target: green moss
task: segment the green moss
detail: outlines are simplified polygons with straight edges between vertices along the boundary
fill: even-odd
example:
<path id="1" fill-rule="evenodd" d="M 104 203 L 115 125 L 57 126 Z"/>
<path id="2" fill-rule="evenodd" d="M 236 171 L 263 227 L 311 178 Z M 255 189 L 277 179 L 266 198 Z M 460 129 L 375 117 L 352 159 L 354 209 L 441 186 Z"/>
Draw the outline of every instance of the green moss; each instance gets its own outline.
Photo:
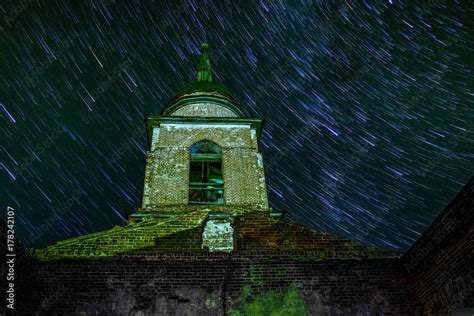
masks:
<path id="1" fill-rule="evenodd" d="M 250 283 L 253 288 L 259 288 L 263 286 L 264 280 L 263 271 L 263 267 L 252 265 L 250 268 L 250 278 L 249 276 Z"/>
<path id="2" fill-rule="evenodd" d="M 206 306 L 209 308 L 213 309 L 217 307 L 217 302 L 215 300 L 211 299 L 207 299 L 205 302 Z"/>
<path id="3" fill-rule="evenodd" d="M 251 286 L 247 285 L 243 287 L 242 292 L 242 300 L 243 302 L 247 301 L 248 297 L 251 295 L 252 291 L 252 290 Z"/>
<path id="4" fill-rule="evenodd" d="M 30 252 L 37 260 L 54 260 L 72 258 L 100 258 L 111 257 L 122 254 L 132 254 L 136 252 L 146 251 L 150 253 L 181 251 L 183 252 L 188 251 L 201 252 L 201 224 L 207 218 L 209 210 L 203 209 L 164 219 L 153 219 L 121 227 L 115 227 L 111 229 L 84 236 L 80 236 L 62 241 L 43 249 L 30 250 Z"/>
<path id="5" fill-rule="evenodd" d="M 298 287 L 296 283 L 291 284 L 286 290 L 280 291 L 273 290 L 269 291 L 264 291 L 265 284 L 264 269 L 266 267 L 259 265 L 251 265 L 247 284 L 242 288 L 241 299 L 241 303 L 240 308 L 234 308 L 229 311 L 229 315 L 235 316 L 258 315 L 273 315 L 278 316 L 305 315 L 309 315 L 307 308 L 303 299 L 299 296 Z M 288 271 L 279 269 L 276 273 L 277 280 L 284 279 Z"/>
<path id="6" fill-rule="evenodd" d="M 304 301 L 299 295 L 298 289 L 296 284 L 292 284 L 285 292 L 271 291 L 261 294 L 255 296 L 252 302 L 248 303 L 244 299 L 241 309 L 231 309 L 228 315 L 235 316 L 258 315 L 287 316 L 297 316 L 310 315 Z M 247 298 L 250 294 L 252 288 L 248 287 L 244 287 L 242 297 Z"/>

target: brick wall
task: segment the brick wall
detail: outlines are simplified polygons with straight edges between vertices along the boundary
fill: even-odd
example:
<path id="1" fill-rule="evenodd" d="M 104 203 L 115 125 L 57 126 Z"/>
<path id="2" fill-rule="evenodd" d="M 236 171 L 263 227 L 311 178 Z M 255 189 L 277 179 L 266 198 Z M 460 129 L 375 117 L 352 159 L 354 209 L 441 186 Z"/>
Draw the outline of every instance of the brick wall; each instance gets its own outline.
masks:
<path id="1" fill-rule="evenodd" d="M 222 147 L 222 167 L 224 182 L 224 188 L 225 204 L 232 206 L 249 206 L 268 208 L 268 204 L 264 171 L 262 162 L 260 164 L 261 155 L 258 149 L 258 142 L 256 134 L 252 132 L 251 126 L 230 126 L 211 124 L 207 126 L 195 125 L 186 125 L 179 127 L 172 125 L 162 124 L 153 140 L 152 151 L 147 154 L 142 208 L 150 210 L 157 207 L 175 205 L 188 205 L 190 148 L 193 144 L 201 140 L 210 140 Z"/>
<path id="2" fill-rule="evenodd" d="M 25 313 L 42 310 L 45 314 L 52 315 L 51 311 L 60 312 L 67 315 L 93 315 L 97 312 L 107 315 L 199 315 L 222 315 L 242 308 L 246 301 L 250 302 L 272 290 L 284 291 L 292 284 L 296 285 L 300 297 L 311 315 L 382 314 L 407 315 L 414 308 L 407 294 L 407 280 L 403 275 L 403 270 L 396 259 L 356 260 L 299 261 L 288 258 L 269 258 L 257 253 L 246 253 L 242 255 L 216 253 L 204 254 L 175 254 L 136 257 L 123 257 L 105 260 L 70 260 L 38 262 L 31 267 L 36 277 L 31 281 L 30 298 L 22 304 Z M 247 296 L 243 295 L 244 288 L 248 291 Z"/>
<path id="3" fill-rule="evenodd" d="M 474 310 L 473 281 L 473 211 L 474 179 L 471 180 L 413 246 L 402 259 L 383 252 L 371 250 L 339 237 L 309 231 L 302 226 L 276 221 L 265 216 L 249 213 L 235 219 L 234 233 L 237 251 L 230 253 L 183 252 L 181 240 L 186 240 L 191 252 L 201 247 L 201 226 L 161 239 L 150 241 L 151 248 L 140 248 L 145 254 L 132 252 L 108 258 L 68 259 L 45 261 L 31 260 L 20 246 L 16 285 L 16 310 L 19 315 L 31 315 L 41 311 L 45 316 L 60 313 L 64 315 L 220 315 L 233 311 L 256 310 L 265 306 L 301 304 L 310 315 L 470 315 L 461 313 Z M 200 212 L 191 212 L 178 217 L 188 223 L 204 219 Z M 64 247 L 72 242 L 88 245 L 82 240 L 65 241 Z M 1 227 L 2 238 L 5 238 L 5 226 Z M 175 232 L 174 224 L 165 226 Z M 168 253 L 156 253 L 165 247 Z M 114 230 L 106 234 L 107 238 L 114 235 Z M 76 245 L 68 251 L 79 251 Z M 126 240 L 134 240 L 135 232 Z M 287 289 L 296 288 L 296 295 Z M 51 250 L 61 250 L 61 244 Z M 98 248 L 104 241 L 94 243 Z M 118 243 L 110 238 L 110 245 Z M 178 244 L 175 249 L 166 247 Z"/>
<path id="4" fill-rule="evenodd" d="M 470 310 L 466 315 L 474 315 L 474 280 L 473 276 L 474 256 L 474 177 L 469 182 L 463 189 L 452 201 L 407 253 L 404 258 L 404 264 L 412 278 L 411 285 L 411 290 L 416 302 L 416 309 L 418 314 L 427 315 L 456 315 L 455 311 Z"/>

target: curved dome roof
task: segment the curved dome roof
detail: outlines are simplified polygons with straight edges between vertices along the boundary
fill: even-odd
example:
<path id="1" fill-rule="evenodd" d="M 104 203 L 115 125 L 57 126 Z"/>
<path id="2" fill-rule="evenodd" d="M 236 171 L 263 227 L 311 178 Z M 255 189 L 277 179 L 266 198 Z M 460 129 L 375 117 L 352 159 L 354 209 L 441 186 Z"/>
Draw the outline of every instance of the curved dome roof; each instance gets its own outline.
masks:
<path id="1" fill-rule="evenodd" d="M 185 107 L 193 106 L 194 112 L 194 116 L 225 116 L 244 117 L 244 115 L 237 105 L 234 99 L 227 88 L 221 84 L 213 82 L 208 50 L 208 44 L 204 43 L 202 46 L 202 54 L 199 63 L 196 81 L 187 85 L 173 97 L 162 112 L 162 116 L 177 116 L 185 115 L 190 111 L 183 111 L 179 114 L 179 110 Z"/>

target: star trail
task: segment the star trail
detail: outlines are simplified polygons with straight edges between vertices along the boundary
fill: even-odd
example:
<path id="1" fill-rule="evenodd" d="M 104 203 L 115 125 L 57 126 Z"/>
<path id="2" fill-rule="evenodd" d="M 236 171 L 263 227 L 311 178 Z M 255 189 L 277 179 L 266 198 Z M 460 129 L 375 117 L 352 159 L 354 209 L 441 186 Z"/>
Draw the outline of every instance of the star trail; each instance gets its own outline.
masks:
<path id="1" fill-rule="evenodd" d="M 289 220 L 373 246 L 390 249 L 408 249 L 474 173 L 474 78 L 473 74 L 474 6 L 468 1 L 310 1 L 64 1 L 9 1 L 0 6 L 0 182 L 0 195 L 4 210 L 1 216 L 5 220 L 7 206 L 15 208 L 16 236 L 26 247 L 41 247 L 58 240 L 94 232 L 125 223 L 124 214 L 140 207 L 146 152 L 145 113 L 159 113 L 178 90 L 195 78 L 201 42 L 209 42 L 214 80 L 228 86 L 245 114 L 266 119 L 261 140 L 270 204 L 275 210 L 284 211 Z"/>

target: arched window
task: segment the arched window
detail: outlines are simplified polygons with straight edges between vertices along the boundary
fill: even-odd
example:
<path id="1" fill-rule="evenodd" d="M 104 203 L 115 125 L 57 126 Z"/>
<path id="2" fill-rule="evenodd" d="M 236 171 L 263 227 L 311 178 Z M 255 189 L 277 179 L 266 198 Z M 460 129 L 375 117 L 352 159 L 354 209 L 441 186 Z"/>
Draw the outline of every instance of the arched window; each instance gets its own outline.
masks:
<path id="1" fill-rule="evenodd" d="M 189 199 L 189 204 L 224 204 L 224 185 L 222 173 L 222 151 L 218 144 L 206 140 L 198 142 L 191 146 L 190 155 Z"/>

